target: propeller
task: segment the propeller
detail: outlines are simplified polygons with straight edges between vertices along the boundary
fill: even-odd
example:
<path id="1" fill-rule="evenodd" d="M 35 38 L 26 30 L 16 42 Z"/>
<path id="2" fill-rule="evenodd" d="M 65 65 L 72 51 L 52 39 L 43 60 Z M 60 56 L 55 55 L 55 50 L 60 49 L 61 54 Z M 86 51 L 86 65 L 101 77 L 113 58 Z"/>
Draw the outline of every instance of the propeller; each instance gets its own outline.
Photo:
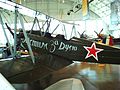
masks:
<path id="1" fill-rule="evenodd" d="M 93 31 L 97 34 L 98 38 L 101 38 L 102 40 L 102 36 L 100 35 L 103 30 L 103 29 L 99 31 L 101 32 L 97 33 L 96 31 Z"/>

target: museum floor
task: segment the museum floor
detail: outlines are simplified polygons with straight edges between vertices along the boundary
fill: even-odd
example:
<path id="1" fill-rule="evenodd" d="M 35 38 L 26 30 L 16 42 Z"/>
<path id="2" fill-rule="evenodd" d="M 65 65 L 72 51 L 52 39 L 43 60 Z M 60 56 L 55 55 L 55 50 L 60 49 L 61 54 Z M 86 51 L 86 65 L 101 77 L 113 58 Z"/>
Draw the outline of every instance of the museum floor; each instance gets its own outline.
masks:
<path id="1" fill-rule="evenodd" d="M 42 85 L 44 86 L 44 84 L 46 83 L 48 83 L 48 86 L 53 84 L 60 80 L 66 79 L 69 78 L 75 78 L 81 80 L 85 89 L 86 90 L 108 90 L 106 89 L 111 90 L 120 90 L 120 65 L 104 64 L 96 64 L 83 62 L 83 63 L 78 62 L 74 62 L 74 63 L 60 70 L 56 71 L 55 72 L 50 74 L 48 80 L 46 81 L 44 82 L 43 79 L 42 81 L 37 81 L 33 82 L 35 83 L 27 84 L 23 84 L 21 88 L 22 88 L 22 90 L 28 90 L 29 87 L 29 90 L 43 90 Z M 41 82 L 43 81 L 43 82 L 45 83 L 40 86 Z M 15 88 L 17 84 L 14 84 Z M 16 90 L 20 90 L 19 88 Z M 24 89 L 23 88 L 24 86 Z"/>
<path id="2" fill-rule="evenodd" d="M 120 90 L 120 66 L 118 65 L 102 64 L 98 64 L 82 63 L 75 63 L 77 62 L 74 63 L 67 67 L 54 73 L 53 77 L 53 81 L 58 80 L 65 78 L 73 77 L 82 80 L 82 82 L 84 86 L 85 90 L 108 90 L 106 89 L 111 90 Z"/>

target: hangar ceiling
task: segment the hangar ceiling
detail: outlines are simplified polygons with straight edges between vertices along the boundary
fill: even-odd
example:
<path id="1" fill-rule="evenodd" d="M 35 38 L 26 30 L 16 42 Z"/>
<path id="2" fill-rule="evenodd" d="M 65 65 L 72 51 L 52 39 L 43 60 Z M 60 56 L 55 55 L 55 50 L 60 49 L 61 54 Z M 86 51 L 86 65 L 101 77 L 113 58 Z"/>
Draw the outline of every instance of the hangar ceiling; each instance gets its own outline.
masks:
<path id="1" fill-rule="evenodd" d="M 21 2 L 23 6 L 25 6 L 33 9 L 44 13 L 48 15 L 58 19 L 61 20 L 70 20 L 74 21 L 78 20 L 76 21 L 82 20 L 82 12 L 80 8 L 82 7 L 80 7 L 76 8 L 76 6 L 80 4 L 81 6 L 82 4 L 82 0 L 26 0 L 22 2 Z M 99 16 L 91 10 L 90 11 L 90 15 L 91 15 L 90 19 L 94 19 L 99 18 Z M 70 15 L 67 14 L 71 11 L 69 10 L 73 10 L 74 11 L 70 13 Z"/>
<path id="2" fill-rule="evenodd" d="M 21 3 L 22 5 L 33 9 L 44 13 L 53 17 L 58 18 L 56 19 L 67 20 L 82 20 L 82 16 L 81 9 L 80 10 L 78 6 L 78 8 L 75 7 L 79 4 L 82 5 L 82 0 L 21 0 Z M 102 18 L 105 17 L 110 16 L 111 11 L 110 7 L 110 3 L 115 0 L 89 0 L 90 17 L 90 19 Z M 68 15 L 68 13 L 71 10 L 75 11 L 69 14 L 71 15 Z"/>

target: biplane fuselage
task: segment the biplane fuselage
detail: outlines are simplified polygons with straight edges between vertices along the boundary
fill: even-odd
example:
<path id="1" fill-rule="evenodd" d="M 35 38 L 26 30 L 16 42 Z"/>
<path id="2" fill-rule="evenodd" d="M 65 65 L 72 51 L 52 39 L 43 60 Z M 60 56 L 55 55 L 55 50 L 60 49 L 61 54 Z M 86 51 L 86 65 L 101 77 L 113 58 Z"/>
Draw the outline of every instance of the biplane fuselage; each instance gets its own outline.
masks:
<path id="1" fill-rule="evenodd" d="M 37 53 L 39 55 L 41 53 L 48 53 L 56 55 L 62 57 L 60 58 L 65 58 L 73 61 L 88 62 L 99 63 L 103 63 L 116 64 L 120 64 L 120 59 L 119 52 L 120 54 L 120 49 L 105 45 L 96 43 L 88 40 L 77 38 L 75 38 L 75 37 L 70 40 L 65 40 L 64 38 L 60 38 L 56 36 L 57 37 L 45 37 L 32 34 L 28 34 L 28 36 L 30 40 L 30 42 L 33 52 Z M 58 35 L 58 36 L 62 37 L 59 35 Z"/>

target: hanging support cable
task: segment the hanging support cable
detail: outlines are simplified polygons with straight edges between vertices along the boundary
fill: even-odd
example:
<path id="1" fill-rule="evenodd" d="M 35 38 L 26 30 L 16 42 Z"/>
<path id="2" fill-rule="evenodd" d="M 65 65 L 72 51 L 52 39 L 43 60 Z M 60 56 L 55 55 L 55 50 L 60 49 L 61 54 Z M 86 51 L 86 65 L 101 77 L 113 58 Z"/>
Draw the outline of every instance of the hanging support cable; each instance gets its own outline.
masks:
<path id="1" fill-rule="evenodd" d="M 77 33 L 76 30 L 75 25 L 73 25 L 71 33 L 70 38 L 72 38 L 73 33 L 73 31 L 76 37 Z"/>
<path id="2" fill-rule="evenodd" d="M 65 33 L 65 37 L 67 40 L 67 35 L 65 25 L 63 23 L 63 29 Z"/>
<path id="3" fill-rule="evenodd" d="M 48 32 L 49 32 L 50 22 L 51 24 L 51 18 L 50 21 L 47 22 L 47 27 L 45 33 Z"/>
<path id="4" fill-rule="evenodd" d="M 37 23 L 40 30 L 40 35 L 42 35 L 41 29 L 40 26 L 39 21 L 37 17 L 38 13 L 37 15 L 37 10 L 35 16 L 33 23 L 30 33 L 32 33 L 35 23 Z"/>
<path id="5" fill-rule="evenodd" d="M 36 18 L 37 21 L 40 32 L 41 36 L 42 34 L 42 33 L 39 22 L 38 18 L 36 16 L 37 20 Z"/>
<path id="6" fill-rule="evenodd" d="M 50 22 L 51 24 L 51 18 L 49 22 L 47 18 L 46 22 L 47 23 L 47 27 L 42 36 L 45 36 L 45 33 L 48 32 L 49 32 Z"/>
<path id="7" fill-rule="evenodd" d="M 5 18 L 6 22 L 8 22 L 10 24 L 9 20 L 8 20 L 4 14 L 2 12 L 2 16 Z"/>
<path id="8" fill-rule="evenodd" d="M 9 47 L 10 47 L 10 51 L 13 58 L 14 55 L 13 54 L 13 51 L 8 38 L 4 27 L 3 25 L 4 25 L 1 14 L 0 15 L 0 19 L 3 30 L 5 36 Z M 1 13 L 3 12 L 1 11 L 0 11 Z"/>
<path id="9" fill-rule="evenodd" d="M 35 64 L 35 60 L 32 50 L 29 40 L 29 39 L 25 30 L 24 26 L 23 22 L 24 24 L 22 17 L 22 16 L 18 11 L 18 16 L 20 20 L 21 25 L 22 27 L 23 33 L 25 37 L 26 42 L 29 50 L 30 54 L 33 64 Z"/>
<path id="10" fill-rule="evenodd" d="M 33 22 L 33 25 L 31 29 L 30 33 L 32 33 L 35 23 L 37 23 L 40 31 L 40 35 L 42 35 L 42 34 L 39 22 L 38 18 L 35 16 L 35 18 Z"/>
<path id="11" fill-rule="evenodd" d="M 34 26 L 36 22 L 36 17 L 33 22 L 33 23 L 30 33 L 32 33 Z"/>
<path id="12" fill-rule="evenodd" d="M 75 25 L 74 26 L 74 33 L 76 37 L 77 35 L 77 33 Z"/>
<path id="13" fill-rule="evenodd" d="M 41 30 L 44 29 L 44 27 L 48 21 L 48 19 L 44 23 L 40 29 Z M 44 36 L 44 33 L 40 35 Z M 43 31 L 44 32 L 44 31 Z"/>
<path id="14" fill-rule="evenodd" d="M 22 17 L 27 24 L 29 22 L 25 19 L 24 15 L 21 14 Z"/>
<path id="15" fill-rule="evenodd" d="M 70 38 L 72 38 L 72 36 L 74 29 L 74 25 L 73 25 L 71 33 Z"/>
<path id="16" fill-rule="evenodd" d="M 57 28 L 58 28 L 60 24 L 58 24 L 54 29 L 51 34 L 53 34 Z"/>
<path id="17" fill-rule="evenodd" d="M 51 18 L 50 20 L 49 16 L 46 15 L 46 17 L 47 21 L 46 19 L 47 27 L 45 31 L 42 32 L 44 32 L 43 35 L 44 37 L 45 35 L 46 34 L 44 33 L 49 32 L 50 22 L 51 24 Z"/>

